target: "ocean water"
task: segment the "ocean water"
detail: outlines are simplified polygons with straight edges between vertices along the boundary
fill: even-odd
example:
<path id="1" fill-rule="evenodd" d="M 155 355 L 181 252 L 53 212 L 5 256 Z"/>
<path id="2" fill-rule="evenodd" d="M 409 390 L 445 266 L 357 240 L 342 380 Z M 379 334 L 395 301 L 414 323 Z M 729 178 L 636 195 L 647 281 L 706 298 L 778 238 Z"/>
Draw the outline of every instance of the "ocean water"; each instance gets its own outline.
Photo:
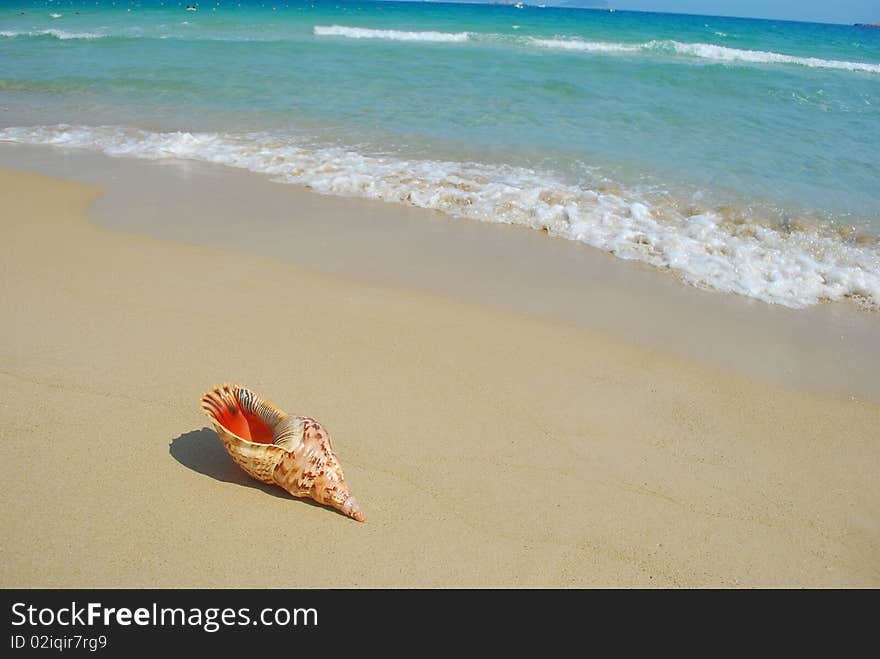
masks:
<path id="1" fill-rule="evenodd" d="M 94 150 L 118 157 L 199 160 L 260 172 L 280 182 L 307 185 L 319 193 L 365 197 L 424 207 L 471 220 L 521 225 L 669 270 L 689 284 L 794 307 L 847 298 L 868 309 L 880 309 L 880 31 L 852 26 L 531 6 L 369 2 L 199 2 L 189 11 L 186 2 L 30 1 L 0 1 L 0 141 Z"/>

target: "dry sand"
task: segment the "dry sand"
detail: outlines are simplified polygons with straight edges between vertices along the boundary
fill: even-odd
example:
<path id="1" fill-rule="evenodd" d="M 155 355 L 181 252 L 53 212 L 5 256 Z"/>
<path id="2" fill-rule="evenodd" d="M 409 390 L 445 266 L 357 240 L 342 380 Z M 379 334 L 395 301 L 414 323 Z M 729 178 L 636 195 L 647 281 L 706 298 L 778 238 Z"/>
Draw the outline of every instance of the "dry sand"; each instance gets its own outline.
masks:
<path id="1" fill-rule="evenodd" d="M 88 224 L 84 213 L 99 189 L 5 169 L 0 175 L 3 239 L 0 243 L 0 474 L 4 487 L 1 587 L 260 587 L 879 586 L 880 582 L 880 404 L 764 383 L 702 363 L 570 324 L 302 270 L 282 261 L 227 249 L 177 244 Z M 329 429 L 350 486 L 369 520 L 364 525 L 250 480 L 230 460 L 197 407 L 201 392 L 224 381 L 240 381 L 291 412 L 314 416 Z"/>

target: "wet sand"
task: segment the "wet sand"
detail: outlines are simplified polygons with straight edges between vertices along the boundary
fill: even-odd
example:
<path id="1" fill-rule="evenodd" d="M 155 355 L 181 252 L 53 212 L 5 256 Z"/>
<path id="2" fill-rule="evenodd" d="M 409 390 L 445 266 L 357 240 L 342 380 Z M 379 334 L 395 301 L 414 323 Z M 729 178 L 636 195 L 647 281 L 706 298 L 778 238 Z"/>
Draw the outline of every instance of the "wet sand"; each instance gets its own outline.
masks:
<path id="1" fill-rule="evenodd" d="M 6 169 L 0 173 L 3 219 L 0 346 L 0 475 L 6 483 L 0 585 L 7 587 L 302 587 L 880 586 L 880 449 L 875 352 L 864 353 L 850 387 L 845 370 L 823 382 L 815 365 L 834 361 L 834 349 L 817 350 L 814 364 L 800 352 L 761 369 L 734 366 L 663 339 L 665 316 L 658 310 L 655 337 L 649 324 L 627 333 L 613 331 L 617 306 L 592 304 L 596 322 L 560 313 L 551 295 L 546 310 L 514 305 L 517 278 L 480 285 L 472 296 L 443 294 L 417 278 L 407 286 L 380 272 L 357 277 L 358 261 L 338 256 L 359 251 L 325 233 L 325 249 L 339 257 L 336 270 L 228 239 L 200 240 L 197 230 L 175 241 L 90 221 L 116 204 L 96 187 Z M 240 381 L 289 411 L 314 416 L 329 429 L 350 486 L 369 520 L 364 525 L 250 480 L 230 460 L 197 407 L 201 392 L 224 381 Z M 751 353 L 750 334 L 783 343 L 773 322 L 798 326 L 791 313 L 694 292 L 725 313 L 742 316 L 741 354 Z M 871 337 L 876 317 L 834 310 L 804 312 L 853 332 L 848 346 Z M 666 308 L 685 287 L 648 272 L 670 296 L 653 303 Z M 194 217 L 211 218 L 212 204 L 195 193 L 186 201 Z M 792 343 L 827 347 L 829 339 L 804 331 Z M 633 288 L 640 310 L 651 319 L 653 296 Z M 713 326 L 718 316 L 697 316 L 677 322 Z M 352 201 L 348 213 L 382 213 Z M 287 209 L 315 215 L 322 205 Z M 128 196 L 131 209 L 144 209 L 142 201 Z M 724 359 L 737 362 L 734 342 Z M 784 373 L 792 364 L 808 377 Z"/>

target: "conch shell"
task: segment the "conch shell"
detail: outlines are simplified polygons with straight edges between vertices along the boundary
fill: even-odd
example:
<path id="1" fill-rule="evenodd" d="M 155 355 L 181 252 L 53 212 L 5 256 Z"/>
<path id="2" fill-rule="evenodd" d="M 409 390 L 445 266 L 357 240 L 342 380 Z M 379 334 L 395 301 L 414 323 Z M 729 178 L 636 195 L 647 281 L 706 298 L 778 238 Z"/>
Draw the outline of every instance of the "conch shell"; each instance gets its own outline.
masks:
<path id="1" fill-rule="evenodd" d="M 211 418 L 214 428 L 230 456 L 244 471 L 254 478 L 268 484 L 278 485 L 296 497 L 304 497 L 334 508 L 358 521 L 365 522 L 365 518 L 344 480 L 342 468 L 333 451 L 329 434 L 315 419 L 287 414 L 253 392 L 239 385 L 225 384 L 203 395 L 201 401 L 202 410 Z"/>

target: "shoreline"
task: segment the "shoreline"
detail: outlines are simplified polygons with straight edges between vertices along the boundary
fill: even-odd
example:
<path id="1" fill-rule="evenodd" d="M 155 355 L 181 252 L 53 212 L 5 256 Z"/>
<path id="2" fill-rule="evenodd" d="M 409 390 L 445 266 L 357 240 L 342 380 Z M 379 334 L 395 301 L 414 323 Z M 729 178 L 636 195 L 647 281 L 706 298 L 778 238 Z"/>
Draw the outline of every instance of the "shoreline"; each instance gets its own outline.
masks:
<path id="1" fill-rule="evenodd" d="M 6 587 L 742 587 L 878 587 L 880 576 L 878 402 L 767 381 L 644 342 L 575 320 L 464 299 L 362 278 L 331 272 L 245 248 L 177 242 L 92 223 L 88 217 L 120 207 L 97 187 L 0 169 L 4 224 L 2 296 L 6 321 L 0 330 L 1 476 L 7 484 L 1 584 Z M 291 412 L 312 415 L 329 429 L 348 482 L 370 521 L 362 525 L 249 480 L 229 459 L 197 408 L 204 389 L 235 379 Z M 191 213 L 210 219 L 195 175 L 189 182 Z M 300 249 L 319 244 L 319 233 L 302 225 Z M 150 192 L 146 170 L 138 170 L 143 194 Z M 124 179 L 125 166 L 114 160 L 108 168 Z M 218 177 L 213 189 L 232 187 L 231 179 Z M 596 304 L 611 317 L 621 306 Z"/>
<path id="2" fill-rule="evenodd" d="M 256 173 L 328 195 L 400 204 L 472 221 L 526 227 L 609 253 L 621 259 L 640 261 L 701 289 L 731 293 L 796 309 L 837 300 L 877 312 L 880 295 L 880 244 L 870 215 L 827 217 L 820 204 L 812 209 L 745 197 L 704 197 L 699 190 L 654 192 L 611 182 L 607 185 L 573 186 L 552 174 L 518 167 L 504 174 L 491 164 L 378 157 L 360 153 L 340 154 L 335 147 L 299 148 L 281 138 L 282 147 L 264 138 L 195 132 L 127 132 L 121 128 L 58 125 L 0 130 L 0 139 L 35 146 L 56 145 L 175 164 L 175 154 L 196 171 L 193 161 Z"/>
<path id="3" fill-rule="evenodd" d="M 296 185 L 273 182 L 268 176 L 192 161 L 146 161 L 57 148 L 1 144 L 0 165 L 101 186 L 108 192 L 89 207 L 89 220 L 108 228 L 190 244 L 215 246 L 285 261 L 305 270 L 443 297 L 574 325 L 771 384 L 880 402 L 880 380 L 872 366 L 872 356 L 880 356 L 880 314 L 838 301 L 796 310 L 736 295 L 703 290 L 680 281 L 672 273 L 524 227 L 473 222 L 422 209 L 378 201 L 322 195 Z"/>

